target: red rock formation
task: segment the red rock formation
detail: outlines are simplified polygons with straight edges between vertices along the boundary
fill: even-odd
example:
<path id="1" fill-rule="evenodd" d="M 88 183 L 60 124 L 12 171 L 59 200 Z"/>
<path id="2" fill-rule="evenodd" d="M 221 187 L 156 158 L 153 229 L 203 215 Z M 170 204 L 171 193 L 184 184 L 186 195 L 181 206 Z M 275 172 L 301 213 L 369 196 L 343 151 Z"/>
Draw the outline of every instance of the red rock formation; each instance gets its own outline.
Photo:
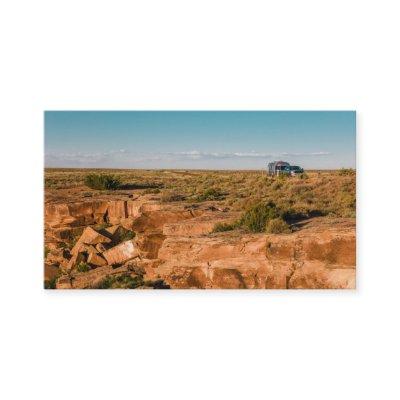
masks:
<path id="1" fill-rule="evenodd" d="M 353 222 L 342 220 L 336 221 L 323 219 L 311 221 L 295 233 L 274 235 L 260 234 L 249 234 L 235 231 L 222 233 L 211 233 L 217 222 L 231 223 L 238 218 L 239 214 L 201 206 L 196 209 L 185 208 L 183 203 L 161 204 L 143 197 L 136 200 L 92 201 L 69 204 L 47 204 L 45 212 L 46 242 L 51 250 L 48 256 L 48 265 L 54 265 L 67 273 L 58 279 L 57 288 L 95 287 L 98 280 L 118 270 L 125 273 L 139 268 L 147 279 L 161 279 L 173 288 L 257 288 L 261 289 L 342 288 L 355 288 L 355 228 Z M 57 249 L 58 244 L 63 243 L 83 227 L 87 227 L 69 254 L 61 254 Z M 126 228 L 136 232 L 136 239 L 116 243 Z M 107 222 L 115 225 L 102 231 L 87 226 Z M 76 265 L 83 261 L 93 269 L 87 272 L 76 271 Z M 111 268 L 116 265 L 124 264 L 125 269 Z M 50 267 L 46 267 L 49 276 Z"/>

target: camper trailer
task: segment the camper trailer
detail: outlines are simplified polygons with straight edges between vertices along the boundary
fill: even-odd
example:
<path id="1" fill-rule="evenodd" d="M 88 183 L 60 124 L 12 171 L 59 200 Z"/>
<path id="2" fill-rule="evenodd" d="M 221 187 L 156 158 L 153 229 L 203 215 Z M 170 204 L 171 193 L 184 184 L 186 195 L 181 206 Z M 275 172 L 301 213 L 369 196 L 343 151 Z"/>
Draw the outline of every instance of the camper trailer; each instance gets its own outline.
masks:
<path id="1" fill-rule="evenodd" d="M 268 164 L 268 174 L 274 176 L 278 176 L 283 174 L 287 175 L 291 175 L 293 176 L 297 174 L 305 172 L 304 171 L 304 169 L 298 166 L 292 166 L 288 163 L 283 161 L 275 161 Z"/>
<path id="2" fill-rule="evenodd" d="M 275 161 L 268 164 L 268 174 L 271 175 L 275 175 L 290 174 L 290 164 L 286 162 L 282 161 Z"/>

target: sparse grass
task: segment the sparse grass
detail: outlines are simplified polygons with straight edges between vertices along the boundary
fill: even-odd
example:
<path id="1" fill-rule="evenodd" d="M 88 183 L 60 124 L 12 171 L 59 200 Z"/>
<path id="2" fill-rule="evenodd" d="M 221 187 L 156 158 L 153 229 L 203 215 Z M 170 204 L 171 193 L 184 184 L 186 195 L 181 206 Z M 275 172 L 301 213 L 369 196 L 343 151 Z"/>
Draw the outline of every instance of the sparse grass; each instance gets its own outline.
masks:
<path id="1" fill-rule="evenodd" d="M 116 177 L 113 175 L 92 174 L 88 174 L 85 178 L 85 185 L 92 189 L 97 190 L 115 190 L 119 188 L 121 184 L 120 180 Z"/>
<path id="2" fill-rule="evenodd" d="M 230 231 L 235 229 L 240 225 L 236 222 L 232 223 L 219 223 L 215 224 L 214 229 L 213 227 L 212 233 L 223 232 Z"/>
<path id="3" fill-rule="evenodd" d="M 224 198 L 224 194 L 222 192 L 219 188 L 209 188 L 202 193 L 198 195 L 196 199 L 201 202 L 204 201 L 220 200 Z"/>
<path id="4" fill-rule="evenodd" d="M 135 182 L 131 192 L 139 194 L 146 192 L 161 190 L 159 194 L 163 201 L 177 201 L 184 198 L 189 202 L 202 201 L 217 201 L 235 211 L 243 211 L 257 203 L 273 201 L 280 210 L 292 209 L 294 213 L 305 215 L 326 215 L 338 217 L 355 217 L 356 181 L 356 170 L 345 169 L 332 171 L 308 171 L 298 176 L 283 178 L 270 177 L 260 171 L 197 171 L 175 170 L 93 170 L 89 173 L 105 175 L 112 174 L 124 185 L 129 186 L 130 182 Z M 78 202 L 85 190 L 84 181 L 89 171 L 82 169 L 46 169 L 45 173 L 46 185 L 46 197 L 58 199 L 64 196 L 76 196 Z M 102 196 L 103 192 L 95 191 L 92 198 Z M 171 192 L 180 196 L 171 196 Z"/>

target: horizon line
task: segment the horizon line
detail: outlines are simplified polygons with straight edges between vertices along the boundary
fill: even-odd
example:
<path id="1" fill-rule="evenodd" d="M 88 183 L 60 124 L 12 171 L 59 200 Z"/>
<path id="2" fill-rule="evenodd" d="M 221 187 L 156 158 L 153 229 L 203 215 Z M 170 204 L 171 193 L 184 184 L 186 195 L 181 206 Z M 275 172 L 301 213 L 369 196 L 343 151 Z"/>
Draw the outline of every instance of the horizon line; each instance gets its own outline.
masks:
<path id="1" fill-rule="evenodd" d="M 133 168 L 111 167 L 58 167 L 44 166 L 44 169 L 67 169 L 74 170 L 78 169 L 97 170 L 136 170 L 159 171 L 165 170 L 180 171 L 184 170 L 193 171 L 264 171 L 264 168 L 232 169 L 226 168 L 215 169 L 193 168 Z M 349 169 L 356 170 L 356 167 L 338 167 L 336 168 L 308 168 L 303 170 L 308 171 L 328 171 L 344 169 Z"/>

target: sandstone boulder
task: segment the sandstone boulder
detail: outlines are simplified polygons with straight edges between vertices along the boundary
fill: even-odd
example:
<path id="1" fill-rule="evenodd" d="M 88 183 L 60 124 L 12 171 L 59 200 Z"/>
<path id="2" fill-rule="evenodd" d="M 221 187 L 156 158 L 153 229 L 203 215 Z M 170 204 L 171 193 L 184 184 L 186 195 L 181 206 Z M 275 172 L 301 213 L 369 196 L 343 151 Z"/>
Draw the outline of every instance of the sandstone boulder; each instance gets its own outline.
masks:
<path id="1" fill-rule="evenodd" d="M 97 267 L 99 266 L 103 266 L 107 264 L 106 260 L 99 254 L 93 252 L 89 254 L 87 261 L 90 264 Z"/>
<path id="2" fill-rule="evenodd" d="M 102 253 L 103 256 L 106 260 L 109 265 L 122 264 L 134 258 L 139 256 L 139 252 L 133 240 L 128 240 Z"/>
<path id="3" fill-rule="evenodd" d="M 80 251 L 82 244 L 97 245 L 95 244 L 104 243 L 110 243 L 111 239 L 103 235 L 95 230 L 91 227 L 86 227 L 81 236 L 71 251 L 72 254 L 76 254 Z"/>

